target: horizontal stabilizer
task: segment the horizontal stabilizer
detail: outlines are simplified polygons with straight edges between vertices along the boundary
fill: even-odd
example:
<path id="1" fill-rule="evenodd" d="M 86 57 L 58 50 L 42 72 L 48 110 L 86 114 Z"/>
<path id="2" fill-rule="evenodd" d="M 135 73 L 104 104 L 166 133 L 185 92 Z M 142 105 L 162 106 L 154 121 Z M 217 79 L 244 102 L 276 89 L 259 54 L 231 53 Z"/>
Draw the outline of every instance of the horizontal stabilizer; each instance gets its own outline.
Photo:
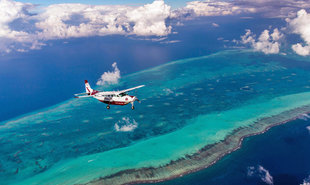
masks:
<path id="1" fill-rule="evenodd" d="M 90 93 L 76 93 L 78 94 L 74 94 L 74 96 L 87 95 Z"/>
<path id="2" fill-rule="evenodd" d="M 87 95 L 83 96 L 75 96 L 75 98 L 89 98 L 93 96 L 90 95 Z"/>

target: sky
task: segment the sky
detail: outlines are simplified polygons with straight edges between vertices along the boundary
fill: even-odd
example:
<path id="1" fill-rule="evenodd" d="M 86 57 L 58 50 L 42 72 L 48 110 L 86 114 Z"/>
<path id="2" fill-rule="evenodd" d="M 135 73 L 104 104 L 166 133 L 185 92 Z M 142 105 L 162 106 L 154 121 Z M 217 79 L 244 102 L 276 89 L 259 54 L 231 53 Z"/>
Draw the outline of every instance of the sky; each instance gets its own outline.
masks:
<path id="1" fill-rule="evenodd" d="M 246 35 L 242 41 L 245 44 L 250 44 L 257 50 L 261 50 L 266 53 L 265 47 L 268 50 L 272 49 L 271 53 L 279 53 L 279 40 L 283 35 L 280 30 L 300 35 L 304 42 L 295 43 L 292 48 L 297 54 L 305 56 L 310 54 L 310 35 L 308 30 L 309 22 L 309 15 L 307 11 L 310 6 L 309 0 L 302 0 L 297 2 L 290 0 L 285 0 L 280 4 L 273 0 L 245 1 L 247 0 L 223 1 L 193 1 L 187 2 L 184 6 L 177 8 L 173 8 L 163 0 L 156 0 L 137 5 L 127 4 L 112 5 L 106 4 L 75 4 L 65 3 L 59 4 L 55 3 L 43 6 L 37 6 L 36 4 L 26 3 L 10 0 L 0 0 L 0 52 L 5 53 L 9 53 L 13 51 L 22 52 L 27 52 L 30 50 L 39 50 L 46 45 L 48 41 L 64 39 L 96 36 L 119 35 L 130 35 L 148 37 L 165 37 L 174 33 L 173 29 L 175 28 L 174 22 L 181 24 L 182 20 L 194 19 L 198 17 L 203 17 L 237 15 L 255 15 L 259 14 L 264 17 L 285 19 L 289 26 L 285 28 L 278 28 L 271 30 L 266 29 L 262 36 L 256 41 L 251 30 L 247 30 Z M 218 26 L 215 22 L 213 26 Z"/>
<path id="2" fill-rule="evenodd" d="M 43 6 L 51 5 L 52 4 L 71 3 L 91 4 L 94 5 L 128 5 L 137 6 L 146 4 L 151 3 L 154 1 L 152 0 L 54 0 L 50 1 L 34 0 L 21 0 L 20 2 L 36 4 Z M 186 5 L 186 2 L 189 2 L 189 0 L 165 0 L 166 3 L 174 8 L 178 8 L 182 7 Z"/>
<path id="3" fill-rule="evenodd" d="M 191 1 L 156 0 L 152 1 L 147 0 L 89 1 L 59 1 L 24 1 L 0 0 L 0 87 L 0 121 L 56 104 L 71 98 L 74 93 L 78 93 L 84 90 L 83 80 L 88 79 L 93 87 L 105 72 L 113 70 L 112 64 L 116 62 L 121 76 L 168 62 L 173 60 L 206 55 L 225 49 L 249 49 L 269 55 L 291 55 L 308 59 L 310 55 L 310 0 L 284 0 L 279 3 L 275 0 Z M 68 4 L 72 2 L 77 2 L 82 4 Z"/>

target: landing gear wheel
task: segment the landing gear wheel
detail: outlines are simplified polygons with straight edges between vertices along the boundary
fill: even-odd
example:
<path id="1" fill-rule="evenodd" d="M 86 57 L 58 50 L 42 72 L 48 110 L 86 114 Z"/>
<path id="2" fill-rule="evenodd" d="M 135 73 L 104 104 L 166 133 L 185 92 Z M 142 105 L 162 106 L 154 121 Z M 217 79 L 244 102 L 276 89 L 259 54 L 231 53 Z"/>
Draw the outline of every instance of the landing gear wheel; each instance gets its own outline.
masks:
<path id="1" fill-rule="evenodd" d="M 106 108 L 109 109 L 110 109 L 110 106 L 108 104 Z"/>
<path id="2" fill-rule="evenodd" d="M 130 108 L 133 110 L 136 108 L 133 106 Z"/>

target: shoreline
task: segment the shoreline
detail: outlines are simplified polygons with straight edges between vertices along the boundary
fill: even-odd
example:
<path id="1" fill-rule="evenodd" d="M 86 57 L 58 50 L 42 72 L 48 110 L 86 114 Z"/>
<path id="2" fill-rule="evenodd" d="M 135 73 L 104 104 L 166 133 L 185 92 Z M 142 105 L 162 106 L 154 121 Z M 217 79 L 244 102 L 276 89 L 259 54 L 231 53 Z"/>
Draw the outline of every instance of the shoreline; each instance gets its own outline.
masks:
<path id="1" fill-rule="evenodd" d="M 216 143 L 207 145 L 200 149 L 195 154 L 187 155 L 179 159 L 170 161 L 168 164 L 158 167 L 147 167 L 135 169 L 130 169 L 121 171 L 114 174 L 99 178 L 89 182 L 85 185 L 101 185 L 105 184 L 112 185 L 129 185 L 147 183 L 156 183 L 170 180 L 184 176 L 207 168 L 213 165 L 225 156 L 241 148 L 244 139 L 253 136 L 262 134 L 266 132 L 271 128 L 298 119 L 301 115 L 310 113 L 310 105 L 306 105 L 301 107 L 285 111 L 277 115 L 260 119 L 256 121 L 248 127 L 241 127 L 236 129 L 230 134 L 226 136 L 224 140 Z"/>

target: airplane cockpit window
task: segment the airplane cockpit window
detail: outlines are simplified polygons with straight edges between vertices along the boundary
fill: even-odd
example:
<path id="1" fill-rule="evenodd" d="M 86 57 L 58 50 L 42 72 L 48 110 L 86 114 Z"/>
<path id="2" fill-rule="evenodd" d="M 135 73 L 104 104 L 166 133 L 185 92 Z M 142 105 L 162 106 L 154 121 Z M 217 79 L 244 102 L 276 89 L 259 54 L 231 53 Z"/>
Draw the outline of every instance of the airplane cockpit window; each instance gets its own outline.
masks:
<path id="1" fill-rule="evenodd" d="M 126 96 L 128 94 L 124 93 L 119 94 L 120 97 Z"/>

